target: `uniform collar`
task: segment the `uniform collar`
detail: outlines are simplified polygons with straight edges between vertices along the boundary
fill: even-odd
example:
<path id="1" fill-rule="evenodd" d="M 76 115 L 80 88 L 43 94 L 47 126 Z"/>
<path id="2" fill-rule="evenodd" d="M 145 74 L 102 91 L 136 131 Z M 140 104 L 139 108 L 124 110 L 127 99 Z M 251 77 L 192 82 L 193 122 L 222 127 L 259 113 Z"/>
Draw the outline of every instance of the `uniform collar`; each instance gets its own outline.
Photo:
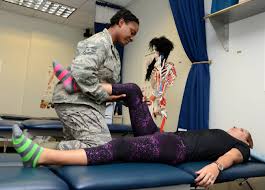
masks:
<path id="1" fill-rule="evenodd" d="M 103 31 L 103 32 L 106 36 L 108 41 L 112 47 L 114 46 L 111 35 L 110 35 L 109 31 L 105 28 Z"/>

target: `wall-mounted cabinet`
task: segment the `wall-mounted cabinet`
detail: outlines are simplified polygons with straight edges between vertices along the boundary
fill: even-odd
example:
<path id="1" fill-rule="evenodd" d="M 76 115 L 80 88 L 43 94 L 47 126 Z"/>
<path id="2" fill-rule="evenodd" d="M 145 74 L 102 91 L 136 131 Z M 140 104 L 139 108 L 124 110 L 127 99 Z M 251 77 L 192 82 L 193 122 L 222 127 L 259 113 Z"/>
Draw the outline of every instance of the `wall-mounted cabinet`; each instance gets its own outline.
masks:
<path id="1" fill-rule="evenodd" d="M 240 3 L 232 6 L 209 15 L 205 16 L 205 19 L 209 19 L 213 26 L 217 34 L 217 35 L 223 46 L 226 51 L 229 51 L 229 24 L 246 18 L 260 13 L 265 12 L 265 0 L 247 0 L 245 1 Z"/>

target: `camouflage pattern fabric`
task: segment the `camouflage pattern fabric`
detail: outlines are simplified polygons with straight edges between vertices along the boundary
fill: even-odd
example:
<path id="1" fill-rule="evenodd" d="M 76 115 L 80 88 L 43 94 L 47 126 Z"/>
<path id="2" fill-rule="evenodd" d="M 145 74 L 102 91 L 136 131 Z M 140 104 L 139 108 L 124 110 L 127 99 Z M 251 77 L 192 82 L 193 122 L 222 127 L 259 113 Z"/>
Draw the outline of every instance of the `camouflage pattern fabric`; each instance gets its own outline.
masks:
<path id="1" fill-rule="evenodd" d="M 64 125 L 65 141 L 59 143 L 58 148 L 63 150 L 70 149 L 75 149 L 96 146 L 103 144 L 111 140 L 110 134 L 104 117 L 106 108 L 106 100 L 109 96 L 107 92 L 101 87 L 100 83 L 106 82 L 109 83 L 118 83 L 120 80 L 120 68 L 121 70 L 120 58 L 117 50 L 114 46 L 110 35 L 107 29 L 104 29 L 103 31 L 92 36 L 78 43 L 77 48 L 76 56 L 68 69 L 80 88 L 80 91 L 75 93 L 70 94 L 66 92 L 62 82 L 58 82 L 54 90 L 52 101 L 55 106 L 57 114 Z"/>
<path id="2" fill-rule="evenodd" d="M 73 62 L 70 66 L 70 70 L 71 74 L 77 83 L 81 90 L 82 91 L 71 94 L 68 94 L 65 90 L 62 83 L 60 81 L 55 87 L 53 97 L 53 103 L 85 104 L 90 106 L 102 113 L 105 113 L 106 104 L 105 102 L 109 95 L 101 87 L 100 83 L 104 82 L 111 83 L 118 83 L 120 80 L 120 58 L 118 52 L 114 46 L 110 35 L 107 29 L 104 29 L 104 31 L 96 34 L 87 39 L 82 41 L 78 43 L 77 50 L 77 54 Z"/>
<path id="3" fill-rule="evenodd" d="M 96 110 L 86 105 L 78 105 L 73 107 L 71 104 L 55 104 L 56 111 L 60 119 L 64 126 L 63 131 L 65 139 L 59 143 L 57 149 L 62 150 L 68 150 L 84 148 L 95 147 L 106 143 L 111 140 L 111 136 L 103 115 L 102 115 Z"/>

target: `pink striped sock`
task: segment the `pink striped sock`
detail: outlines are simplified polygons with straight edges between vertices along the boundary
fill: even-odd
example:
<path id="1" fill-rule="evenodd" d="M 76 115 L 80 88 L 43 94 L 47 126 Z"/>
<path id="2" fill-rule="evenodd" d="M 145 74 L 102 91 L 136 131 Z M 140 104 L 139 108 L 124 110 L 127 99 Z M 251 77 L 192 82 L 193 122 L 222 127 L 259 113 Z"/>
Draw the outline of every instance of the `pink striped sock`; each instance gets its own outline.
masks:
<path id="1" fill-rule="evenodd" d="M 72 93 L 80 91 L 80 90 L 76 82 L 73 77 L 72 77 L 70 72 L 66 69 L 63 68 L 63 66 L 55 61 L 53 61 L 53 66 L 54 72 L 57 78 L 61 81 L 62 81 L 64 87 L 67 92 L 71 94 Z"/>

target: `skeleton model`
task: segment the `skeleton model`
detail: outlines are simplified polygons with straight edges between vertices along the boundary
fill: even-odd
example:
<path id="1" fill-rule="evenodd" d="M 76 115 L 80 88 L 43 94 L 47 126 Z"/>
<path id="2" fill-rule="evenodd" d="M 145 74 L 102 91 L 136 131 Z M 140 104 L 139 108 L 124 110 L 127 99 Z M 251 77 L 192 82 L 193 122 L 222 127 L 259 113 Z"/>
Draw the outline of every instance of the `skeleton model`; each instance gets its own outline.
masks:
<path id="1" fill-rule="evenodd" d="M 166 100 L 165 96 L 166 90 L 169 87 L 173 84 L 176 77 L 176 71 L 173 63 L 166 61 L 169 55 L 173 48 L 173 43 L 163 36 L 159 38 L 154 38 L 150 41 L 149 46 L 150 50 L 155 50 L 154 57 L 151 61 L 147 62 L 147 70 L 146 74 L 145 81 L 150 83 L 145 85 L 144 90 L 146 98 L 150 103 L 152 113 L 155 118 L 159 114 L 162 118 L 162 122 L 160 126 L 160 130 L 162 133 L 167 117 L 166 104 Z M 151 94 L 148 94 L 147 90 L 151 90 Z"/>

